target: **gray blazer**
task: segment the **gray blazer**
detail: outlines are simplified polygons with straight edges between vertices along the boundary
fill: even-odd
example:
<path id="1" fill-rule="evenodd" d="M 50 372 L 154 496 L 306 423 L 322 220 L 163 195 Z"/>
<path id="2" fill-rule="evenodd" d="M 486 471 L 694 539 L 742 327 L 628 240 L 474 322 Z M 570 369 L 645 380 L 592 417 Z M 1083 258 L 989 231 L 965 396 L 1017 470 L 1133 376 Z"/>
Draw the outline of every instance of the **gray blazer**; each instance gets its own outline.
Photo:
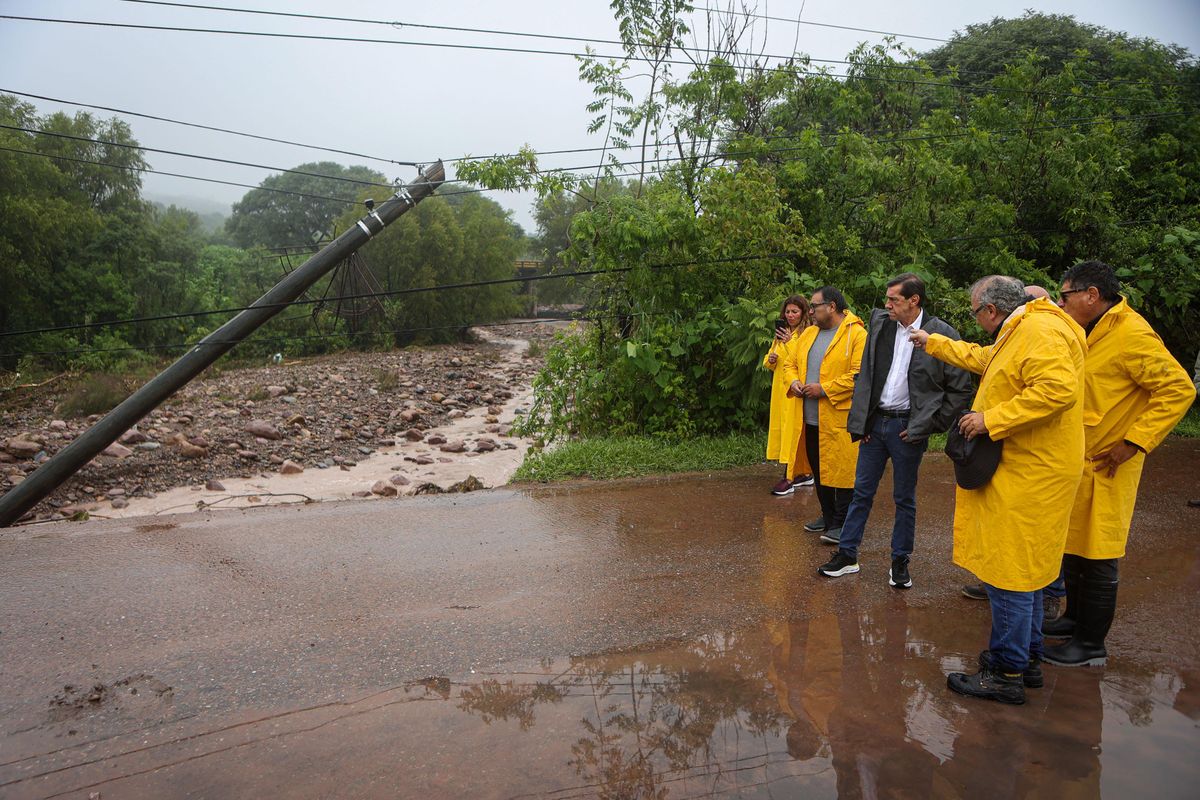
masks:
<path id="1" fill-rule="evenodd" d="M 921 442 L 934 432 L 945 432 L 961 412 L 967 410 L 975 390 L 970 373 L 931 357 L 923 350 L 915 349 L 908 370 L 908 386 L 910 401 L 908 436 L 910 441 Z M 882 345 L 891 348 L 896 325 L 884 309 L 873 309 L 870 316 L 868 336 L 854 390 L 847 426 L 852 439 L 856 441 L 864 437 L 871 430 L 879 397 L 887 377 L 885 369 L 876 370 L 876 353 L 881 335 L 887 332 L 889 339 Z M 920 329 L 933 333 L 939 333 L 957 341 L 961 338 L 957 331 L 944 321 L 926 312 Z"/>

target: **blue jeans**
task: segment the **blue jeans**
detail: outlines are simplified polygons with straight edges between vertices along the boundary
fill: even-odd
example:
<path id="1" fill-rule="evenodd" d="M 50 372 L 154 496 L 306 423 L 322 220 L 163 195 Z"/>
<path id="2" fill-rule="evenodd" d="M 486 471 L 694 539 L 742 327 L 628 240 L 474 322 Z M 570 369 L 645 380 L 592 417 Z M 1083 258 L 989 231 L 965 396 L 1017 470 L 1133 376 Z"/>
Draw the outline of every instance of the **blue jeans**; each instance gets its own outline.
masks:
<path id="1" fill-rule="evenodd" d="M 908 419 L 876 416 L 868 439 L 860 442 L 853 495 L 840 538 L 839 549 L 856 558 L 878 487 L 889 459 L 893 465 L 893 496 L 896 508 L 892 536 L 892 558 L 911 556 L 914 547 L 916 516 L 916 488 L 920 464 L 928 442 L 912 443 L 901 440 L 898 434 L 908 428 Z"/>
<path id="2" fill-rule="evenodd" d="M 1023 672 L 1028 666 L 1032 657 L 1040 658 L 1043 652 L 1042 621 L 1043 607 L 1042 591 L 1024 592 L 1004 590 L 984 583 L 991 607 L 992 623 L 989 645 L 994 661 L 998 667 L 1007 672 Z"/>
<path id="3" fill-rule="evenodd" d="M 1057 579 L 1043 589 L 1044 596 L 1061 598 L 1066 596 L 1066 585 L 1063 572 L 1060 567 L 1060 573 Z"/>

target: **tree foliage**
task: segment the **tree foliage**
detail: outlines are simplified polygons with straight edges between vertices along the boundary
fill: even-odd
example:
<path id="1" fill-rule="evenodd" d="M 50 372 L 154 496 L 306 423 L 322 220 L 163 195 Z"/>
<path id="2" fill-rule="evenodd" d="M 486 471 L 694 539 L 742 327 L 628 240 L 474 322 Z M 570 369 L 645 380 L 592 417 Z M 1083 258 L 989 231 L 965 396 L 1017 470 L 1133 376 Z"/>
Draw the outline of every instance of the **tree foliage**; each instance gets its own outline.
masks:
<path id="1" fill-rule="evenodd" d="M 207 232 L 198 214 L 172 206 L 156 206 L 141 199 L 139 170 L 147 166 L 128 127 L 118 120 L 99 120 L 87 114 L 42 116 L 30 105 L 0 94 L 0 123 L 45 134 L 0 129 L 0 264 L 0 332 L 44 329 L 38 333 L 2 339 L 0 368 L 15 370 L 23 359 L 57 367 L 117 369 L 132 360 L 174 356 L 230 318 L 230 313 L 201 313 L 250 305 L 309 255 L 303 248 L 294 255 L 272 255 L 261 248 L 310 243 L 312 235 L 347 229 L 364 213 L 360 201 L 370 194 L 381 200 L 391 193 L 382 175 L 370 169 L 327 162 L 300 165 L 293 171 L 267 178 L 238 203 L 228 230 L 244 247 L 230 246 L 226 237 Z M 524 233 L 495 202 L 472 195 L 427 199 L 362 251 L 381 288 L 389 290 L 511 278 L 514 260 L 526 249 Z M 364 347 L 459 339 L 467 326 L 504 317 L 517 310 L 513 286 L 502 284 L 469 291 L 436 292 L 381 300 L 387 314 L 370 319 L 365 331 L 352 330 L 345 315 L 334 315 L 337 300 L 280 314 L 235 351 L 241 356 L 318 353 L 349 346 Z M 336 272 L 312 287 L 309 298 L 331 297 L 340 291 Z M 46 329 L 148 317 L 169 318 L 67 330 Z M 352 178 L 351 182 L 301 173 Z"/>
<path id="2" fill-rule="evenodd" d="M 334 162 L 323 161 L 298 165 L 293 170 L 269 177 L 235 204 L 225 227 L 234 242 L 243 248 L 296 246 L 334 237 L 334 220 L 345 212 L 367 186 L 374 184 L 388 185 L 386 177 L 377 171 L 364 166 L 343 166 Z"/>
<path id="3" fill-rule="evenodd" d="M 1131 299 L 1186 364 L 1194 358 L 1200 335 L 1189 322 L 1198 312 L 1200 225 L 1200 80 L 1187 52 L 1059 17 L 1032 14 L 972 27 L 925 57 L 886 40 L 856 48 L 840 76 L 812 66 L 803 55 L 769 67 L 743 46 L 745 17 L 710 15 L 709 50 L 686 75 L 663 79 L 654 122 L 676 153 L 638 192 L 597 199 L 573 215 L 564 263 L 608 272 L 591 283 L 589 301 L 597 322 L 559 345 L 539 383 L 538 405 L 528 427 L 551 436 L 615 431 L 687 435 L 761 425 L 767 396 L 757 363 L 782 296 L 828 284 L 841 287 L 860 314 L 881 303 L 887 278 L 906 269 L 922 274 L 930 284 L 934 311 L 970 336 L 981 336 L 967 312 L 965 288 L 979 276 L 1000 272 L 1054 288 L 1065 269 L 1081 259 L 1100 258 L 1118 267 Z M 634 16 L 625 3 L 613 3 L 624 31 L 641 31 L 649 48 L 674 31 L 673 22 Z M 635 131 L 633 109 L 653 107 L 633 95 L 614 106 L 624 138 Z M 583 77 L 605 90 L 630 64 L 618 61 Z M 632 142 L 607 159 L 609 174 L 645 157 Z"/>

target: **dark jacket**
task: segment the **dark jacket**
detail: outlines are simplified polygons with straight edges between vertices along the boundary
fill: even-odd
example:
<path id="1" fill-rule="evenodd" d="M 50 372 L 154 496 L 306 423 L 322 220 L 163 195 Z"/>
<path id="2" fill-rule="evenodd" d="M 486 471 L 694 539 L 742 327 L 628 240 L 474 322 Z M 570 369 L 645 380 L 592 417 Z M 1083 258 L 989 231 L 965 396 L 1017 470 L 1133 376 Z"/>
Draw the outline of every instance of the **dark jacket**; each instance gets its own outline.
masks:
<path id="1" fill-rule="evenodd" d="M 910 402 L 908 439 L 919 443 L 935 432 L 945 432 L 959 413 L 968 409 L 975 386 L 969 373 L 932 357 L 922 350 L 914 349 L 908 371 L 908 386 Z M 860 440 L 871 430 L 891 361 L 897 323 L 891 320 L 885 310 L 873 309 L 870 317 L 868 337 L 855 385 L 847 426 L 852 439 Z M 939 333 L 955 340 L 962 338 L 950 325 L 926 312 L 920 329 L 933 333 Z"/>

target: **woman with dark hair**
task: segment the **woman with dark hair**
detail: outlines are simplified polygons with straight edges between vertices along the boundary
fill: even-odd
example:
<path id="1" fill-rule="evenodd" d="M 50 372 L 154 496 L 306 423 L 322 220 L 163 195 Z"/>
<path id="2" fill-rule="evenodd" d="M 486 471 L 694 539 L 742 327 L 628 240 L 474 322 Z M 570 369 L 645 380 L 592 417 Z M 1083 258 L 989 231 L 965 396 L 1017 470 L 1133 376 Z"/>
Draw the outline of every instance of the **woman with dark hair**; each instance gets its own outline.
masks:
<path id="1" fill-rule="evenodd" d="M 808 299 L 800 295 L 791 295 L 783 302 L 780 320 L 784 324 L 776 327 L 771 346 L 763 361 L 763 366 L 773 372 L 767 452 L 767 460 L 785 463 L 785 475 L 772 487 L 772 494 L 779 496 L 791 494 L 797 486 L 813 486 L 813 480 L 806 457 L 799 447 L 799 438 L 790 442 L 782 442 L 784 430 L 799 430 L 799 426 L 785 425 L 786 416 L 794 413 L 799 404 L 787 395 L 789 385 L 778 368 L 783 362 L 787 348 L 795 346 L 800 334 L 811 322 Z"/>

